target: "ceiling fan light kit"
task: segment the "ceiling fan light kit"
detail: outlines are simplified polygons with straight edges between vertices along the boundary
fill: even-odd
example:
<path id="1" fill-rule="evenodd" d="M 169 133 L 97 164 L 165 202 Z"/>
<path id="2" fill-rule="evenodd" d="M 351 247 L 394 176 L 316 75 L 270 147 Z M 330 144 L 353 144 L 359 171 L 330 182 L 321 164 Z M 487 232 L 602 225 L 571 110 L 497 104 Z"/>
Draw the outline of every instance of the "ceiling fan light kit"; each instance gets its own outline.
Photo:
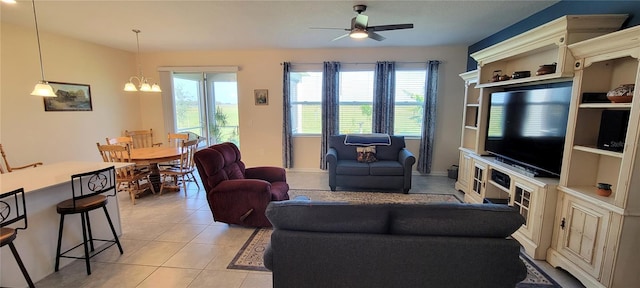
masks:
<path id="1" fill-rule="evenodd" d="M 331 40 L 334 41 L 344 38 L 348 36 L 351 38 L 357 39 L 370 38 L 377 41 L 381 41 L 386 38 L 381 35 L 374 32 L 383 31 L 409 29 L 413 29 L 413 24 L 398 24 L 374 26 L 368 26 L 368 16 L 362 14 L 362 12 L 366 11 L 367 7 L 366 5 L 354 5 L 353 9 L 358 15 L 351 20 L 351 27 L 344 30 L 350 32 Z M 338 29 L 342 30 L 341 28 L 312 28 L 315 29 Z"/>

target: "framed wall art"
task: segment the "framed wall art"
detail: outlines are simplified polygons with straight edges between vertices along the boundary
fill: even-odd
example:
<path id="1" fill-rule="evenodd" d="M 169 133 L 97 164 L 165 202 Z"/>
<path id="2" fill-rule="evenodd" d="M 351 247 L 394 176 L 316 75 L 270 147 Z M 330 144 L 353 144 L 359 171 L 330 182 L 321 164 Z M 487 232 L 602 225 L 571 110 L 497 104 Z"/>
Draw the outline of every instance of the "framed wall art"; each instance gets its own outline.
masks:
<path id="1" fill-rule="evenodd" d="M 81 84 L 58 82 L 47 82 L 52 86 L 53 90 L 57 97 L 44 97 L 44 103 L 45 111 L 92 111 L 92 106 L 90 86 L 85 84 Z"/>
<path id="2" fill-rule="evenodd" d="M 266 89 L 255 89 L 254 91 L 255 105 L 268 105 L 268 90 Z"/>

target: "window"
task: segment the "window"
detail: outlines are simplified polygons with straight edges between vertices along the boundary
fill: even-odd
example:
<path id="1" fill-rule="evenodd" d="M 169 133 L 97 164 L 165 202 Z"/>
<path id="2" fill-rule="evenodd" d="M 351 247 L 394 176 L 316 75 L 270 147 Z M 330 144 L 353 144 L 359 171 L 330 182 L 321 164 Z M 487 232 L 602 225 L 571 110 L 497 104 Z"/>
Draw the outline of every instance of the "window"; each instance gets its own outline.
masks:
<path id="1" fill-rule="evenodd" d="M 339 134 L 358 133 L 372 133 L 372 112 L 374 71 L 348 71 L 346 72 L 340 72 L 339 97 Z"/>
<path id="2" fill-rule="evenodd" d="M 372 133 L 372 114 L 373 106 L 374 74 L 372 66 L 369 70 L 347 71 L 340 71 L 339 97 L 339 133 L 343 134 L 352 133 Z M 296 135 L 321 135 L 322 72 L 304 71 L 306 72 L 290 72 L 290 86 L 292 133 Z M 424 105 L 425 77 L 426 71 L 412 67 L 405 70 L 396 70 L 396 76 L 394 122 L 394 135 L 420 137 L 422 129 Z"/>
<path id="3" fill-rule="evenodd" d="M 420 137 L 422 129 L 424 110 L 425 84 L 426 70 L 404 70 L 400 71 L 396 70 L 395 104 L 394 117 L 394 134 L 404 136 L 413 136 Z"/>
<path id="4" fill-rule="evenodd" d="M 321 134 L 321 114 L 322 72 L 290 72 L 290 88 L 291 110 L 292 134 Z"/>
<path id="5" fill-rule="evenodd" d="M 175 124 L 176 132 L 192 132 L 207 139 L 207 144 L 219 143 L 229 141 L 239 146 L 237 84 L 235 73 L 173 73 L 173 91 L 175 110 Z"/>

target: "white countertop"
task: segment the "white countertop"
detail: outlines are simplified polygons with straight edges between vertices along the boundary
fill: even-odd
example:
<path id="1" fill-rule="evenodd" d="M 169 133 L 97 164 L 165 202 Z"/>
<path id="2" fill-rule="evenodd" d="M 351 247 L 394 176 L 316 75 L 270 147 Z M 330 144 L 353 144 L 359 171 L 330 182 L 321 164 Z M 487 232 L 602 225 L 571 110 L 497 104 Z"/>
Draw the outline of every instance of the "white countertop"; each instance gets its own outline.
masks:
<path id="1" fill-rule="evenodd" d="M 91 162 L 72 161 L 47 164 L 33 168 L 27 168 L 0 175 L 0 192 L 7 192 L 23 187 L 26 193 L 61 184 L 68 184 L 70 180 L 71 175 L 96 170 L 113 166 L 117 169 L 136 164 L 134 163 Z"/>

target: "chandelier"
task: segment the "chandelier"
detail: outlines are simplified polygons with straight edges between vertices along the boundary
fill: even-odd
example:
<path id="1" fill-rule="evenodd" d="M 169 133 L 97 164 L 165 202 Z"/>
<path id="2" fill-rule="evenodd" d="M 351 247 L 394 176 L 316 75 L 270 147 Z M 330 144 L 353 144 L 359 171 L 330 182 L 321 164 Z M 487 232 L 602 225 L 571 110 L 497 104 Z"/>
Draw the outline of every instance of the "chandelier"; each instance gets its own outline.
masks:
<path id="1" fill-rule="evenodd" d="M 139 34 L 141 31 L 137 29 L 131 30 L 136 34 L 137 48 L 136 60 L 137 62 L 139 72 L 139 76 L 134 76 L 130 77 L 128 83 L 125 84 L 124 91 L 132 91 L 155 92 L 162 92 L 160 86 L 156 83 L 150 86 L 149 82 L 153 79 L 144 77 L 142 72 L 141 65 L 139 61 L 139 53 L 140 49 L 139 40 Z M 134 79 L 138 83 L 137 88 L 134 83 Z"/>

